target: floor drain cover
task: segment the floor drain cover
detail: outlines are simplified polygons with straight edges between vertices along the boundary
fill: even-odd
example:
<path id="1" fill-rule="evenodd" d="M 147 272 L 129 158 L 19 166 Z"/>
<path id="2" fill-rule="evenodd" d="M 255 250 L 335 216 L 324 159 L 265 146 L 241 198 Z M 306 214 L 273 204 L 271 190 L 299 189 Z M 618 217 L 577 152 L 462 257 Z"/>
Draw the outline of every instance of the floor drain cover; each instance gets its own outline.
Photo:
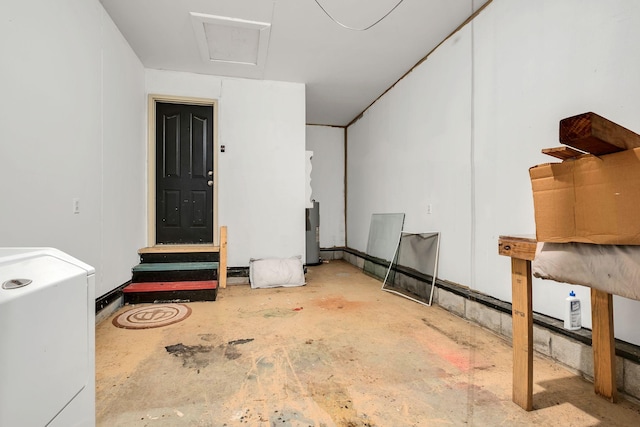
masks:
<path id="1" fill-rule="evenodd" d="M 122 313 L 113 319 L 113 325 L 120 328 L 131 329 L 144 329 L 155 328 L 165 326 L 182 321 L 191 314 L 191 310 L 188 306 L 181 304 L 155 304 L 153 305 L 135 308 Z"/>

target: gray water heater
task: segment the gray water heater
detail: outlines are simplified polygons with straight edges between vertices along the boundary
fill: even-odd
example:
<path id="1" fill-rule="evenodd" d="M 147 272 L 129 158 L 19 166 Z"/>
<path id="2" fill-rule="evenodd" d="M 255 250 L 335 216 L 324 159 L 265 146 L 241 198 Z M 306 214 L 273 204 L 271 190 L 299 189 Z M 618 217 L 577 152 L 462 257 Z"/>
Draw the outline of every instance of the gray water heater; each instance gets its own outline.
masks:
<path id="1" fill-rule="evenodd" d="M 319 202 L 313 200 L 313 208 L 306 208 L 306 265 L 318 265 L 321 263 L 320 256 L 319 221 Z"/>

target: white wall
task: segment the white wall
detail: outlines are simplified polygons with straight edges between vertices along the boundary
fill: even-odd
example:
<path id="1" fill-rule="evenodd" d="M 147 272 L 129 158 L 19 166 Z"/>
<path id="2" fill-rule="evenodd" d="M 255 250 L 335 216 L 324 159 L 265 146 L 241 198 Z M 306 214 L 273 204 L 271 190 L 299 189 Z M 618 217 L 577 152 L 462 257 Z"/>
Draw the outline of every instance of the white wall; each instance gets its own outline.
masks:
<path id="1" fill-rule="evenodd" d="M 218 208 L 219 224 L 228 226 L 228 265 L 234 267 L 248 266 L 250 258 L 305 256 L 305 89 L 303 84 L 226 78 L 174 72 L 146 70 L 146 91 L 151 94 L 219 99 L 218 144 L 226 146 L 226 151 L 218 154 Z"/>
<path id="2" fill-rule="evenodd" d="M 348 128 L 347 145 L 347 243 L 349 247 L 365 252 L 372 213 L 406 213 L 404 230 L 412 232 L 425 232 L 438 231 L 442 233 L 439 277 L 468 286 L 471 281 L 470 261 L 471 245 L 471 179 L 470 156 L 471 130 L 471 91 L 470 28 L 465 28 L 459 34 L 445 42 L 426 62 L 412 72 L 366 112 L 362 118 Z M 428 204 L 432 205 L 432 213 L 428 214 Z"/>
<path id="3" fill-rule="evenodd" d="M 306 125 L 306 149 L 313 152 L 311 178 L 311 186 L 312 190 L 311 199 L 319 202 L 320 218 L 320 248 L 345 247 L 345 236 L 344 165 L 344 128 L 319 125 Z"/>
<path id="4" fill-rule="evenodd" d="M 226 145 L 226 152 L 221 154 L 218 165 L 220 169 L 219 208 L 220 224 L 228 224 L 228 240 L 229 266 L 247 266 L 250 258 L 302 256 L 305 260 L 305 87 L 301 84 L 248 80 L 224 80 L 220 106 L 220 143 Z"/>
<path id="5" fill-rule="evenodd" d="M 536 233 L 528 168 L 534 165 L 555 160 L 540 154 L 542 148 L 558 146 L 558 124 L 560 119 L 588 111 L 592 111 L 640 133 L 640 99 L 636 96 L 640 91 L 640 60 L 635 53 L 640 42 L 640 3 L 633 0 L 600 1 L 596 0 L 530 1 L 495 0 L 474 22 L 474 81 L 476 214 L 475 252 L 476 256 L 476 289 L 509 300 L 510 288 L 497 278 L 509 276 L 509 260 L 494 256 L 498 234 L 521 233 Z M 562 319 L 562 302 L 572 287 L 584 302 L 583 320 L 590 328 L 589 289 L 537 280 L 534 284 L 533 297 L 534 310 Z M 616 337 L 640 344 L 640 330 L 632 325 L 640 322 L 640 303 L 616 297 L 615 306 Z"/>
<path id="6" fill-rule="evenodd" d="M 131 279 L 131 268 L 140 261 L 136 251 L 146 245 L 146 145 L 145 134 L 146 102 L 144 88 L 144 69 L 124 38 L 108 15 L 103 12 L 103 105 L 102 128 L 103 137 L 102 152 L 103 175 L 102 182 L 102 221 L 103 239 L 101 268 L 105 277 L 98 296 Z"/>
<path id="7" fill-rule="evenodd" d="M 634 53 L 640 42 L 640 3 L 634 0 L 561 0 L 494 0 L 474 21 L 441 46 L 428 59 L 374 105 L 348 131 L 348 246 L 364 250 L 369 218 L 372 212 L 407 212 L 406 229 L 426 228 L 443 231 L 439 278 L 459 283 L 506 301 L 511 301 L 509 259 L 497 255 L 497 238 L 504 234 L 535 234 L 535 226 L 528 167 L 553 160 L 540 154 L 541 149 L 558 145 L 558 123 L 560 119 L 587 111 L 593 111 L 640 133 L 640 79 L 640 60 Z M 562 319 L 563 300 L 572 287 L 584 302 L 583 323 L 590 328 L 589 289 L 546 281 L 534 280 L 534 310 Z M 632 326 L 640 322 L 640 302 L 615 297 L 616 337 L 639 345 L 640 331 Z M 433 203 L 433 215 L 424 215 L 426 203 Z"/>
<path id="8" fill-rule="evenodd" d="M 142 65 L 125 42 L 98 1 L 74 0 L 35 0 L 30 2 L 10 1 L 0 3 L 0 50 L 3 56 L 0 66 L 0 92 L 4 95 L 0 107 L 0 242 L 1 246 L 55 246 L 97 268 L 96 295 L 101 295 L 130 279 L 130 269 L 137 261 L 136 251 L 144 242 L 142 235 L 145 199 L 139 179 L 144 165 L 142 155 L 144 112 L 144 78 Z M 80 214 L 72 213 L 73 198 L 80 198 Z"/>

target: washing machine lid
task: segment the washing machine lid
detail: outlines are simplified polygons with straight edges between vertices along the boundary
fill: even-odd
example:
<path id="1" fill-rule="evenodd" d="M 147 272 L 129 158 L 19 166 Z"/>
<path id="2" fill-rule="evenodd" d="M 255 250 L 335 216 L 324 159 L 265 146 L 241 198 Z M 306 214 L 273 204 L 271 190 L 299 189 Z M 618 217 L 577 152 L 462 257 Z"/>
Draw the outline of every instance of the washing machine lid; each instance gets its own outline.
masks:
<path id="1" fill-rule="evenodd" d="M 0 425 L 47 425 L 89 382 L 90 371 L 88 357 L 89 334 L 88 315 L 89 305 L 88 274 L 92 269 L 68 260 L 55 250 L 0 250 Z"/>
<path id="2" fill-rule="evenodd" d="M 95 268 L 60 250 L 49 247 L 0 247 L 0 267 L 4 264 L 19 262 L 29 259 L 44 256 L 50 256 L 78 267 L 86 271 L 88 275 L 95 274 Z"/>

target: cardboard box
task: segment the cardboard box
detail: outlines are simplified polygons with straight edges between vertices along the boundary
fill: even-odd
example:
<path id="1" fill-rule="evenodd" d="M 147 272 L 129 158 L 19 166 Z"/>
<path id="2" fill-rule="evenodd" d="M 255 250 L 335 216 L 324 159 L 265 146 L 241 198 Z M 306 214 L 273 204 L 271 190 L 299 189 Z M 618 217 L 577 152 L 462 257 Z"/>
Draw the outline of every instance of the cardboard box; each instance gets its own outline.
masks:
<path id="1" fill-rule="evenodd" d="M 640 148 L 600 156 L 586 155 L 573 160 L 567 160 L 561 163 L 551 163 L 534 166 L 529 170 L 532 183 L 534 203 L 537 239 L 541 242 L 577 242 L 599 244 L 640 245 Z"/>

